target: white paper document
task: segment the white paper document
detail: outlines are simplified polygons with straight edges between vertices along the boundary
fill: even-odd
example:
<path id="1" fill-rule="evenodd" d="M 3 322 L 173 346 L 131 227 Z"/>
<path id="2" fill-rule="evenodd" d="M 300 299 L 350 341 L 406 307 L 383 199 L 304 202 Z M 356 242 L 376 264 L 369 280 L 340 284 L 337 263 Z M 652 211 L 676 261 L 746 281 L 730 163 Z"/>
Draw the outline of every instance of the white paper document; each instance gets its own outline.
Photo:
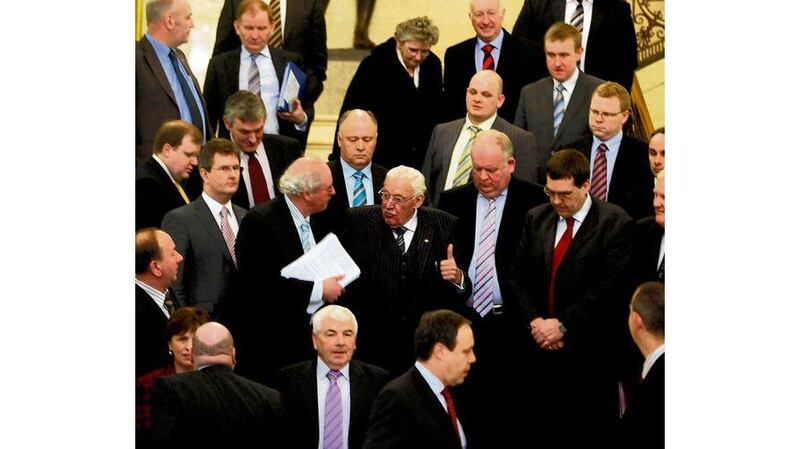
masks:
<path id="1" fill-rule="evenodd" d="M 292 278 L 301 280 L 312 281 L 322 280 L 337 275 L 344 274 L 344 278 L 338 282 L 345 287 L 360 276 L 360 269 L 342 246 L 337 236 L 330 232 L 307 253 L 290 263 L 281 270 L 281 275 L 286 278 Z"/>
<path id="2" fill-rule="evenodd" d="M 300 85 L 298 80 L 293 71 L 289 70 L 288 73 L 288 80 L 286 81 L 287 85 L 285 91 L 281 100 L 285 102 L 289 105 L 288 107 L 290 112 L 293 112 L 294 109 L 293 104 L 293 100 L 299 97 Z"/>

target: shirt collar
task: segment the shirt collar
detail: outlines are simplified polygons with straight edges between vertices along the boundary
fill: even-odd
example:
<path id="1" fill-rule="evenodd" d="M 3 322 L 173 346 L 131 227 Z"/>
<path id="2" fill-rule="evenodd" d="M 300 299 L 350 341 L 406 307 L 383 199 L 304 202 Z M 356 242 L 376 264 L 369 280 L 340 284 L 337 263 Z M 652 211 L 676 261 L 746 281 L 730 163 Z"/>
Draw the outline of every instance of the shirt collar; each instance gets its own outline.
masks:
<path id="1" fill-rule="evenodd" d="M 587 193 L 585 202 L 578 211 L 573 216 L 576 222 L 582 224 L 588 214 L 592 203 L 591 196 Z M 566 220 L 559 216 L 559 222 Z"/>
<path id="2" fill-rule="evenodd" d="M 170 179 L 173 183 L 173 184 L 177 182 L 175 180 L 163 161 L 155 154 L 152 155 L 152 156 L 162 168 L 166 173 Z"/>
<path id="3" fill-rule="evenodd" d="M 357 170 L 348 164 L 344 159 L 340 157 L 340 161 L 342 165 L 344 178 L 347 179 L 353 176 L 353 175 Z M 360 170 L 361 172 L 367 180 L 371 180 L 371 161 L 367 166 Z"/>
<path id="4" fill-rule="evenodd" d="M 413 215 L 406 223 L 402 225 L 406 230 L 411 232 L 414 233 L 416 229 L 418 222 L 418 209 L 415 209 L 415 211 Z"/>
<path id="5" fill-rule="evenodd" d="M 579 75 L 580 69 L 576 67 L 575 71 L 570 78 L 561 83 L 566 89 L 570 93 L 574 91 Z M 554 88 L 558 85 L 559 81 L 552 77 L 554 84 Z"/>
<path id="6" fill-rule="evenodd" d="M 665 353 L 665 345 L 661 344 L 658 348 L 648 355 L 646 359 L 643 367 L 642 378 L 644 379 L 647 375 L 652 367 L 658 359 L 660 357 Z"/>
<path id="7" fill-rule="evenodd" d="M 171 49 L 163 43 L 150 35 L 149 33 L 145 33 L 145 36 L 148 40 L 154 49 L 154 50 L 158 56 L 168 57 L 168 55 Z"/>
<path id="8" fill-rule="evenodd" d="M 327 379 L 327 373 L 331 370 L 319 356 L 317 356 L 317 367 L 316 371 L 318 380 Z M 338 370 L 346 380 L 350 381 L 349 370 L 349 361 L 343 368 Z"/>
<path id="9" fill-rule="evenodd" d="M 220 213 L 223 207 L 224 208 L 228 209 L 229 215 L 233 216 L 233 213 L 230 200 L 224 204 L 219 203 L 211 197 L 204 191 L 203 191 L 201 195 L 205 201 L 212 213 L 215 218 L 220 216 Z"/>
<path id="10" fill-rule="evenodd" d="M 481 123 L 475 124 L 470 120 L 469 114 L 467 114 L 464 126 L 462 130 L 467 128 L 470 126 L 476 126 L 483 131 L 490 130 L 493 125 L 497 117 L 497 111 L 493 115 Z"/>
<path id="11" fill-rule="evenodd" d="M 444 383 L 435 375 L 419 361 L 416 361 L 414 366 L 419 372 L 423 378 L 429 386 L 437 395 L 441 393 L 445 387 Z"/>
<path id="12" fill-rule="evenodd" d="M 135 283 L 140 287 L 161 305 L 164 303 L 166 296 L 166 291 L 162 292 L 138 279 L 135 279 Z"/>
<path id="13" fill-rule="evenodd" d="M 284 199 L 289 207 L 290 214 L 296 227 L 300 227 L 301 225 L 306 224 L 310 229 L 310 224 L 309 217 L 305 217 L 291 200 L 289 195 L 284 195 Z"/>
<path id="14" fill-rule="evenodd" d="M 504 30 L 501 28 L 500 32 L 496 38 L 489 42 L 484 41 L 479 37 L 477 37 L 477 44 L 478 48 L 480 48 L 487 44 L 491 44 L 495 48 L 499 49 L 501 48 L 504 35 Z"/>
<path id="15" fill-rule="evenodd" d="M 594 135 L 593 138 L 593 152 L 601 143 L 605 143 L 608 149 L 607 151 L 612 151 L 617 148 L 618 148 L 620 144 L 623 137 L 623 132 L 621 129 L 616 135 L 606 141 L 602 141 Z"/>
<path id="16" fill-rule="evenodd" d="M 252 53 L 245 48 L 244 45 L 241 45 L 240 59 L 249 59 Z M 271 59 L 271 55 L 269 52 L 267 47 L 266 47 L 256 54 L 263 56 L 269 59 Z"/>

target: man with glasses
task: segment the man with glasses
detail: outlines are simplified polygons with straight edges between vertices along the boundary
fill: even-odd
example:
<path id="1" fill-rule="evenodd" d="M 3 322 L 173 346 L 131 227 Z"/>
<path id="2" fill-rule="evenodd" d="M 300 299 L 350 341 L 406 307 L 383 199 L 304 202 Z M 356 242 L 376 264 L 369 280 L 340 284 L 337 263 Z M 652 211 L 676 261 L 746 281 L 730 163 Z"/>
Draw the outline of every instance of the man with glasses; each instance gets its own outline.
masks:
<path id="1" fill-rule="evenodd" d="M 363 317 L 359 352 L 364 360 L 388 369 L 391 375 L 398 376 L 414 361 L 413 340 L 414 330 L 423 312 L 441 308 L 463 311 L 464 304 L 471 290 L 469 280 L 458 267 L 453 256 L 452 238 L 456 217 L 439 210 L 422 207 L 426 189 L 424 177 L 418 170 L 403 165 L 389 170 L 383 188 L 378 192 L 382 205 L 351 208 L 348 212 L 344 244 L 361 270 L 361 277 L 349 286 L 345 300 L 354 312 Z"/>
<path id="2" fill-rule="evenodd" d="M 608 446 L 619 412 L 618 389 L 616 366 L 619 353 L 618 336 L 625 332 L 626 297 L 629 293 L 629 266 L 632 255 L 633 221 L 620 207 L 591 197 L 588 159 L 577 150 L 561 150 L 548 161 L 545 191 L 551 202 L 529 210 L 509 280 L 510 294 L 505 300 L 507 312 L 512 314 L 520 326 L 529 326 L 531 343 L 529 380 L 520 388 L 529 401 L 528 419 L 547 431 L 541 432 L 539 444 L 566 447 Z"/>

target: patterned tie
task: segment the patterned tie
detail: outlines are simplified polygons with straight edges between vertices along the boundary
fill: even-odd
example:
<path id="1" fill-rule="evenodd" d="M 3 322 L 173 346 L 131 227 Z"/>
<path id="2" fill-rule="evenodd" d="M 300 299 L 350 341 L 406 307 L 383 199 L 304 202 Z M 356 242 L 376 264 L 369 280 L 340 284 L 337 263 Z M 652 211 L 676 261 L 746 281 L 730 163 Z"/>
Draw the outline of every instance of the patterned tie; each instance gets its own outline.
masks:
<path id="1" fill-rule="evenodd" d="M 495 199 L 489 199 L 489 206 L 484 218 L 479 238 L 478 255 L 475 271 L 475 291 L 473 299 L 473 307 L 481 317 L 486 316 L 492 308 L 493 304 L 493 292 L 495 272 L 495 257 L 494 257 L 496 241 L 495 227 L 496 223 L 496 210 Z"/>
<path id="2" fill-rule="evenodd" d="M 460 442 L 460 436 L 457 417 L 453 400 L 451 394 L 446 386 L 442 391 L 442 395 L 444 396 L 446 403 L 447 407 L 447 411 L 449 415 L 456 434 Z"/>
<path id="3" fill-rule="evenodd" d="M 565 105 L 565 101 L 563 93 L 565 89 L 562 83 L 558 83 L 555 87 L 556 91 L 554 101 L 553 123 L 554 129 L 554 136 L 557 135 L 560 125 L 562 121 L 566 106 Z"/>
<path id="4" fill-rule="evenodd" d="M 251 153 L 248 153 L 248 171 L 254 202 L 254 206 L 266 201 L 270 199 L 269 191 L 262 167 L 256 156 L 255 152 Z"/>
<path id="5" fill-rule="evenodd" d="M 248 90 L 257 96 L 261 97 L 260 80 L 260 73 L 256 62 L 259 55 L 255 53 L 251 53 L 251 65 L 249 70 L 248 79 Z"/>
<path id="6" fill-rule="evenodd" d="M 305 254 L 311 249 L 311 230 L 309 225 L 307 222 L 303 222 L 300 227 L 301 233 L 301 241 Z"/>
<path id="7" fill-rule="evenodd" d="M 280 0 L 271 0 L 270 7 L 275 26 L 273 33 L 270 37 L 268 43 L 269 47 L 276 48 L 282 48 L 282 30 L 281 11 L 281 7 Z"/>
<path id="8" fill-rule="evenodd" d="M 403 226 L 392 229 L 396 237 L 396 243 L 402 253 L 405 253 L 405 242 L 404 235 L 407 229 Z"/>
<path id="9" fill-rule="evenodd" d="M 221 225 L 220 225 L 223 236 L 235 266 L 237 266 L 237 262 L 235 254 L 235 245 L 236 237 L 228 220 L 229 215 L 230 213 L 227 207 L 223 207 L 220 212 L 221 220 Z"/>
<path id="10" fill-rule="evenodd" d="M 474 126 L 469 126 L 468 130 L 470 133 L 469 139 L 461 155 L 453 182 L 452 187 L 457 187 L 466 184 L 469 180 L 471 176 L 471 169 L 472 165 L 471 160 L 471 151 L 474 140 L 477 134 L 481 132 L 481 128 Z"/>
<path id="11" fill-rule="evenodd" d="M 481 48 L 484 53 L 484 57 L 482 65 L 482 70 L 495 70 L 495 64 L 494 59 L 491 52 L 494 48 L 491 44 L 486 44 Z"/>
<path id="12" fill-rule="evenodd" d="M 597 150 L 593 166 L 593 173 L 591 183 L 590 194 L 595 197 L 602 200 L 607 200 L 607 160 L 606 156 L 607 146 L 604 144 L 600 144 Z"/>
<path id="13" fill-rule="evenodd" d="M 554 317 L 554 290 L 555 276 L 558 268 L 566 252 L 572 241 L 574 219 L 572 216 L 565 219 L 567 227 L 564 233 L 555 248 L 553 255 L 551 273 L 548 296 L 548 311 L 549 317 Z"/>
<path id="14" fill-rule="evenodd" d="M 175 184 L 176 188 L 181 196 L 184 200 L 187 205 L 190 201 L 184 190 L 178 182 L 173 183 Z"/>
<path id="15" fill-rule="evenodd" d="M 582 0 L 577 0 L 577 6 L 570 20 L 570 24 L 575 27 L 578 31 L 583 32 L 584 9 L 582 4 Z"/>
<path id="16" fill-rule="evenodd" d="M 170 316 L 173 314 L 177 307 L 177 301 L 175 297 L 174 293 L 171 288 L 168 288 L 165 293 L 164 305 Z"/>
<path id="17" fill-rule="evenodd" d="M 169 53 L 169 58 L 172 64 L 183 95 L 189 108 L 192 123 L 202 132 L 204 129 L 202 118 L 199 108 L 191 89 L 182 73 L 180 68 L 182 65 L 178 58 L 175 50 L 171 49 Z"/>
<path id="18" fill-rule="evenodd" d="M 325 402 L 323 449 L 339 449 L 343 448 L 343 427 L 341 395 L 337 380 L 342 374 L 337 370 L 330 370 L 326 376 L 329 379 L 330 383 Z"/>
<path id="19" fill-rule="evenodd" d="M 366 204 L 366 191 L 363 183 L 363 179 L 365 175 L 361 171 L 357 171 L 352 175 L 355 179 L 354 188 L 353 198 L 353 202 L 352 207 L 358 207 L 362 206 Z"/>

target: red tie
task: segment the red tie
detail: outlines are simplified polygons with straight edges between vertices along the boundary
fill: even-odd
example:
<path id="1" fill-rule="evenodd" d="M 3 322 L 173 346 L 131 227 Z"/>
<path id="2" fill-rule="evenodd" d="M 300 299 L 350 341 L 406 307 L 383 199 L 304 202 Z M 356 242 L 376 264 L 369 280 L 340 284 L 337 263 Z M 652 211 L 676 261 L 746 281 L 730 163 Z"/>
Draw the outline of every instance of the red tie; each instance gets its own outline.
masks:
<path id="1" fill-rule="evenodd" d="M 481 48 L 484 53 L 484 57 L 482 65 L 482 70 L 495 70 L 495 65 L 494 60 L 491 52 L 494 47 L 490 44 L 486 44 Z"/>
<path id="2" fill-rule="evenodd" d="M 254 202 L 254 206 L 266 201 L 270 199 L 266 181 L 261 164 L 259 162 L 256 157 L 256 152 L 252 153 L 248 153 L 249 157 L 248 162 L 248 169 L 253 197 Z"/>
<path id="3" fill-rule="evenodd" d="M 566 220 L 567 228 L 555 248 L 553 255 L 551 276 L 548 295 L 548 317 L 554 317 L 554 290 L 555 276 L 558 268 L 567 250 L 571 243 L 572 239 L 574 219 L 573 217 L 569 217 L 564 220 Z"/>
<path id="4" fill-rule="evenodd" d="M 458 428 L 458 422 L 456 413 L 454 403 L 447 387 L 445 387 L 442 392 L 442 394 L 446 400 L 447 410 L 452 422 L 456 434 L 460 442 L 460 434 Z"/>
<path id="5" fill-rule="evenodd" d="M 607 160 L 606 156 L 607 146 L 604 144 L 600 144 L 597 150 L 593 166 L 593 173 L 591 183 L 590 194 L 599 199 L 606 201 L 607 197 Z"/>

